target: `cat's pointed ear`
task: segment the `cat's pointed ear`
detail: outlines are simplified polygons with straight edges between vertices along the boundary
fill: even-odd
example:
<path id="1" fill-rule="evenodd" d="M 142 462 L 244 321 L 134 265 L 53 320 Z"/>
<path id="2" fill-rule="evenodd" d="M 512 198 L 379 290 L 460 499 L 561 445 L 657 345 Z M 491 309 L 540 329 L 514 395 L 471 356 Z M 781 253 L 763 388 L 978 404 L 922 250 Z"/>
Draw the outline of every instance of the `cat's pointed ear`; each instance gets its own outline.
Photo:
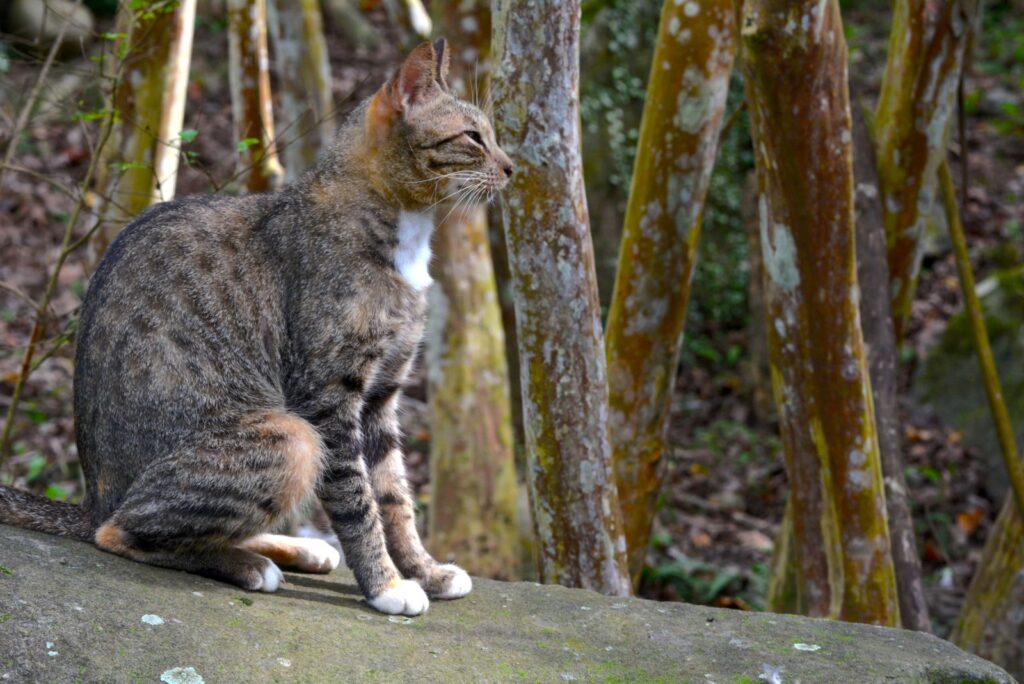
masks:
<path id="1" fill-rule="evenodd" d="M 443 90 L 448 91 L 449 87 L 447 79 L 450 63 L 450 53 L 446 39 L 442 37 L 433 42 L 433 46 L 435 54 L 436 76 L 436 80 Z"/>
<path id="2" fill-rule="evenodd" d="M 412 51 L 403 63 L 393 81 L 392 88 L 392 103 L 397 111 L 404 112 L 437 94 L 438 58 L 433 44 L 424 41 Z"/>

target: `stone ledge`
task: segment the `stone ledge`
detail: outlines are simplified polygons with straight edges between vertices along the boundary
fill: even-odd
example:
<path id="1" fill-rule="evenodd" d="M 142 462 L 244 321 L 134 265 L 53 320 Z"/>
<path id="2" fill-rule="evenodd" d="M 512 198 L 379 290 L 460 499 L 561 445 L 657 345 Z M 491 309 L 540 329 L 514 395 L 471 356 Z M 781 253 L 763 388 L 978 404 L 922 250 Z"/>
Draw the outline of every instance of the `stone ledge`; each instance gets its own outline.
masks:
<path id="1" fill-rule="evenodd" d="M 413 619 L 382 616 L 365 606 L 348 572 L 337 571 L 329 576 L 292 575 L 278 594 L 250 594 L 211 580 L 122 560 L 82 543 L 0 526 L 0 682 L 169 682 L 177 684 L 256 682 L 338 682 L 347 681 L 426 682 L 705 682 L 729 683 L 771 681 L 773 671 L 785 682 L 1014 682 L 1004 671 L 933 636 L 905 631 L 797 617 L 606 597 L 582 590 L 478 579 L 470 597 L 454 602 L 435 602 L 425 616 Z"/>

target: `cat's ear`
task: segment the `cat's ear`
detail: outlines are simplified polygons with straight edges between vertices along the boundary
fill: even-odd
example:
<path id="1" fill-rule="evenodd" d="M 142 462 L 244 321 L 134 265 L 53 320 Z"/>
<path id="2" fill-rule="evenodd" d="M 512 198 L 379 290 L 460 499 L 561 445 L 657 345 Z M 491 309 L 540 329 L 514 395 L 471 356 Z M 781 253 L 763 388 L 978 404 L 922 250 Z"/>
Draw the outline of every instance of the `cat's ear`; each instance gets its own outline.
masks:
<path id="1" fill-rule="evenodd" d="M 392 103 L 397 111 L 407 113 L 409 109 L 437 95 L 438 84 L 438 57 L 434 45 L 429 42 L 423 42 L 409 54 L 393 80 Z"/>
<path id="2" fill-rule="evenodd" d="M 442 37 L 433 42 L 433 46 L 435 54 L 436 81 L 444 91 L 449 91 L 449 87 L 447 81 L 450 63 L 450 53 L 446 39 Z"/>

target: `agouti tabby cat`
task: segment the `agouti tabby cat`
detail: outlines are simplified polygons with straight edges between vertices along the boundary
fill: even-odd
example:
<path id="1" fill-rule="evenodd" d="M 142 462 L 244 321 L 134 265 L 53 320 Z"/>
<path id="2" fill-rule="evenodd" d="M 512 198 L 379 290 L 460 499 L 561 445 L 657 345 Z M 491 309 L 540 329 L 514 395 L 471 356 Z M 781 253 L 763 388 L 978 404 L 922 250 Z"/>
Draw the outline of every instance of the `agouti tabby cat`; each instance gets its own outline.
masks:
<path id="1" fill-rule="evenodd" d="M 416 47 L 395 76 L 351 115 L 317 167 L 278 194 L 189 198 L 152 206 L 121 232 L 94 275 L 82 308 L 74 380 L 77 441 L 87 487 L 82 507 L 52 502 L 9 488 L 0 488 L 0 522 L 94 541 L 100 548 L 138 561 L 216 577 L 251 590 L 274 591 L 283 579 L 278 565 L 306 572 L 328 572 L 339 563 L 338 553 L 322 541 L 268 534 L 289 512 L 313 495 L 320 499 L 341 542 L 347 562 L 372 607 L 387 613 L 414 615 L 426 611 L 429 598 L 457 598 L 471 591 L 470 577 L 457 566 L 439 564 L 423 549 L 414 525 L 414 509 L 405 477 L 395 405 L 422 335 L 434 205 L 443 198 L 470 199 L 503 189 L 513 169 L 481 110 L 452 96 L 445 81 L 449 51 L 442 40 Z"/>

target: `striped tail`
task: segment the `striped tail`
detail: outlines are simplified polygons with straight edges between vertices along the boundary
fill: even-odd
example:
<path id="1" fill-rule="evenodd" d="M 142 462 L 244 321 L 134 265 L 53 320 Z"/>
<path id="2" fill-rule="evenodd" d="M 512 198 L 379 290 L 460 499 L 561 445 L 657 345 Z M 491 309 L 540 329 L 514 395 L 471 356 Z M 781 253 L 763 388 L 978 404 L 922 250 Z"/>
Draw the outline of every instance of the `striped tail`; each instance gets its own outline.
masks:
<path id="1" fill-rule="evenodd" d="M 85 509 L 77 505 L 55 501 L 20 490 L 0 485 L 0 523 L 31 530 L 92 542 L 95 530 Z"/>

